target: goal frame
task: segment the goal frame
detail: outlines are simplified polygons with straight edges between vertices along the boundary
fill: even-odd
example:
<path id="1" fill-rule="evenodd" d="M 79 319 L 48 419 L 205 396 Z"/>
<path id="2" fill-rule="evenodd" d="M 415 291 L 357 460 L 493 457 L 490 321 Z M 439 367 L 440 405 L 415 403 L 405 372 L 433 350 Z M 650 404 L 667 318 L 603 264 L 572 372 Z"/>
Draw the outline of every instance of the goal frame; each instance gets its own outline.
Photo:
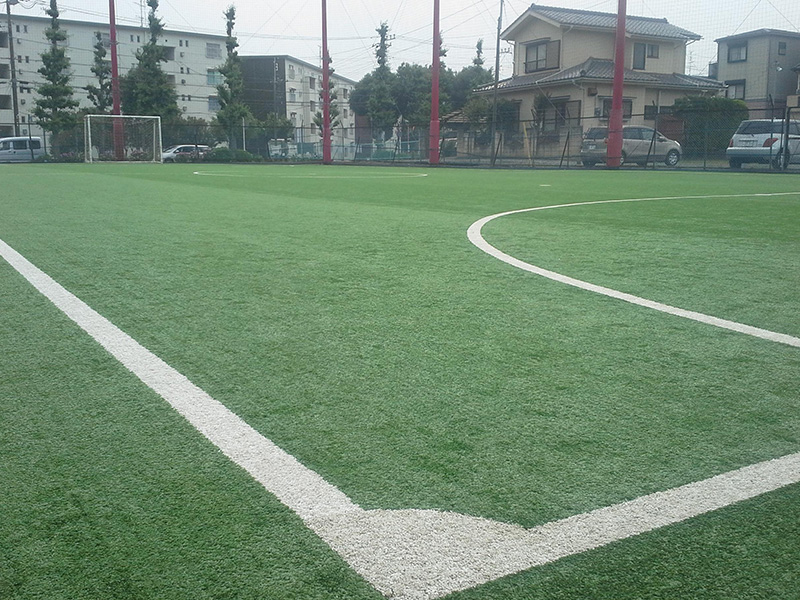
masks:
<path id="1" fill-rule="evenodd" d="M 96 114 L 87 114 L 84 118 L 84 161 L 88 163 L 101 162 L 139 162 L 162 163 L 163 144 L 161 126 L 161 117 L 149 115 L 118 115 Z M 134 120 L 153 121 L 154 132 L 153 139 L 153 159 L 146 161 L 105 161 L 95 160 L 92 153 L 92 121 L 110 120 L 114 129 L 118 127 L 116 123 L 124 124 L 126 120 Z"/>

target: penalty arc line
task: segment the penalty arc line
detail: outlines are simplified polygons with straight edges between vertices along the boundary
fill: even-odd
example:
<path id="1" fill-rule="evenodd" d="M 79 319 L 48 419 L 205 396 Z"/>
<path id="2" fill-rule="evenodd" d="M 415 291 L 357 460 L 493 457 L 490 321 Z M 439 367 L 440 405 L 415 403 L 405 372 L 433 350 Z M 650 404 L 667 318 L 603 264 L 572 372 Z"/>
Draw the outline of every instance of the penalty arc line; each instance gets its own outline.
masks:
<path id="1" fill-rule="evenodd" d="M 489 243 L 482 235 L 482 228 L 491 221 L 506 216 L 551 209 L 604 204 L 667 200 L 758 197 L 764 197 L 800 195 L 800 192 L 741 194 L 728 194 L 697 196 L 677 196 L 581 202 L 530 208 L 508 211 L 488 216 L 477 221 L 468 228 L 467 235 L 471 243 L 488 254 L 516 268 L 568 285 L 669 314 L 771 341 L 800 348 L 800 338 L 786 334 L 776 332 L 697 312 L 676 307 L 577 279 L 530 264 L 505 253 Z"/>
<path id="2" fill-rule="evenodd" d="M 0 255 L 32 285 L 143 382 L 163 398 L 229 458 L 244 469 L 297 515 L 379 591 L 399 600 L 427 600 L 485 583 L 494 579 L 633 536 L 739 502 L 800 481 L 800 453 L 759 463 L 707 479 L 529 529 L 481 518 L 432 510 L 364 510 L 338 489 L 249 426 L 244 421 L 44 273 L 0 239 Z"/>

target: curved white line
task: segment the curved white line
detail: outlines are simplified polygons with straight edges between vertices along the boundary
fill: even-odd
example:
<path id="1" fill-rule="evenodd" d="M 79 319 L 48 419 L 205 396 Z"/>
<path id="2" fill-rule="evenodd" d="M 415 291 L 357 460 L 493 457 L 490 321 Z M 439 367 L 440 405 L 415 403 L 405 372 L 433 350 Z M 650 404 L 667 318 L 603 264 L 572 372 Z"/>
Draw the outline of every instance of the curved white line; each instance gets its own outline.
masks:
<path id="1" fill-rule="evenodd" d="M 523 270 L 569 285 L 662 312 L 779 343 L 800 347 L 800 338 L 755 327 L 689 310 L 679 308 L 580 280 L 539 267 L 510 256 L 488 243 L 481 233 L 482 228 L 491 221 L 500 217 L 529 212 L 558 208 L 615 203 L 661 200 L 696 199 L 785 196 L 800 195 L 800 192 L 783 192 L 785 193 L 729 194 L 698 196 L 679 196 L 625 199 L 571 203 L 514 210 L 487 216 L 477 221 L 470 226 L 467 233 L 470 242 L 488 254 L 506 263 Z"/>

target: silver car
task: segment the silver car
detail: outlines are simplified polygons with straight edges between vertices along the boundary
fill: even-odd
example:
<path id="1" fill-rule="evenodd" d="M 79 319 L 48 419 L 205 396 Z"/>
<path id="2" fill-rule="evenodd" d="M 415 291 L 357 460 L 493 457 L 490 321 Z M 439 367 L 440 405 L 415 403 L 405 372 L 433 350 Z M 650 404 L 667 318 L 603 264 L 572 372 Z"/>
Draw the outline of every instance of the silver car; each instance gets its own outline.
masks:
<path id="1" fill-rule="evenodd" d="M 676 166 L 680 160 L 682 153 L 681 147 L 678 142 L 667 138 L 659 132 L 651 128 L 642 126 L 625 126 L 623 130 L 623 143 L 621 164 L 634 163 L 644 166 L 649 162 L 657 161 L 662 162 L 668 166 Z M 583 139 L 580 152 L 580 157 L 584 166 L 591 167 L 598 163 L 606 163 L 608 129 L 605 127 L 593 127 L 586 132 Z"/>
<path id="2" fill-rule="evenodd" d="M 725 153 L 731 168 L 738 169 L 745 163 L 755 163 L 768 164 L 779 169 L 783 164 L 785 148 L 789 149 L 789 162 L 794 163 L 800 162 L 800 121 L 789 121 L 788 139 L 784 139 L 786 123 L 779 119 L 757 119 L 742 121 L 730 141 Z"/>
<path id="3" fill-rule="evenodd" d="M 38 137 L 9 137 L 5 138 L 0 138 L 0 162 L 31 162 L 44 156 L 44 151 L 41 139 Z"/>

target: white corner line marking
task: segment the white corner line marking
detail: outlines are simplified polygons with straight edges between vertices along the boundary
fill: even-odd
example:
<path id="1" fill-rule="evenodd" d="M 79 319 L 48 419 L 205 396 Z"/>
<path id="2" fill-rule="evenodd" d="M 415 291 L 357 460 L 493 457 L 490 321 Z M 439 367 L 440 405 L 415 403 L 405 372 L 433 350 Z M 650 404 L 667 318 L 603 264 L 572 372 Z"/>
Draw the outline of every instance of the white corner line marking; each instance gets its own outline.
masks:
<path id="1" fill-rule="evenodd" d="M 496 219 L 511 215 L 544 210 L 581 206 L 585 207 L 603 204 L 664 200 L 760 197 L 800 195 L 800 192 L 787 192 L 783 193 L 729 194 L 698 196 L 682 196 L 624 199 L 571 203 L 514 210 L 491 215 L 478 220 L 468 228 L 467 235 L 470 242 L 488 254 L 510 265 L 525 271 L 542 276 L 561 283 L 662 312 L 786 345 L 800 347 L 800 338 L 790 335 L 776 332 L 672 306 L 580 280 L 530 264 L 507 254 L 488 243 L 482 235 L 482 228 L 488 223 Z"/>
<path id="2" fill-rule="evenodd" d="M 32 285 L 222 451 L 294 512 L 356 571 L 383 594 L 397 600 L 429 600 L 672 524 L 800 482 L 800 452 L 737 469 L 711 478 L 527 529 L 517 525 L 449 512 L 430 510 L 363 510 L 346 495 L 249 426 L 243 420 L 137 342 L 0 240 L 0 255 Z"/>

